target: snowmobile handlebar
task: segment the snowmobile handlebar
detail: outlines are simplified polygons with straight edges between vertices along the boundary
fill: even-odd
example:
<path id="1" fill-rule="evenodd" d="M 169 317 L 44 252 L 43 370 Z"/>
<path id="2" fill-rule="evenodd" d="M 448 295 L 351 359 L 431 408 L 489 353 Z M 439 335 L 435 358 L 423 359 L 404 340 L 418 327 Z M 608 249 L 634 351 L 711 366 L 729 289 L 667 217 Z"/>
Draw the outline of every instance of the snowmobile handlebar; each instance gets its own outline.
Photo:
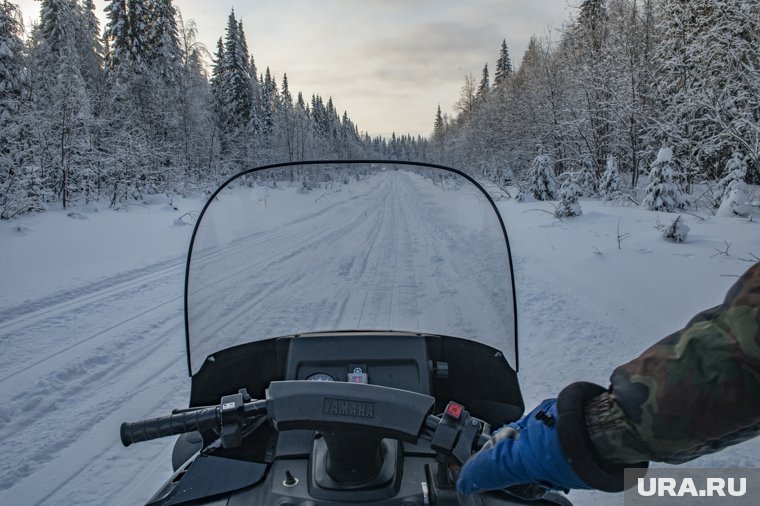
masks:
<path id="1" fill-rule="evenodd" d="M 122 443 L 126 446 L 138 442 L 195 431 L 212 430 L 219 434 L 223 446 L 227 448 L 238 446 L 242 441 L 243 429 L 266 416 L 276 430 L 310 429 L 330 432 L 339 431 L 359 431 L 378 440 L 387 437 L 412 442 L 422 439 L 428 440 L 436 451 L 453 458 L 461 464 L 467 460 L 473 451 L 481 447 L 487 440 L 489 429 L 482 421 L 472 418 L 462 405 L 450 403 L 440 418 L 429 413 L 435 404 L 432 397 L 412 392 L 365 384 L 307 382 L 303 381 L 270 382 L 266 400 L 253 400 L 244 389 L 235 394 L 222 397 L 219 405 L 186 410 L 162 417 L 122 424 L 120 430 Z"/>
<path id="2" fill-rule="evenodd" d="M 223 397 L 221 405 L 190 410 L 161 417 L 132 422 L 123 422 L 120 428 L 120 433 L 122 444 L 127 447 L 134 443 L 191 432 L 212 429 L 218 429 L 227 423 L 231 415 L 236 419 L 240 416 L 245 419 L 249 419 L 263 415 L 266 411 L 266 401 L 242 402 L 242 393 L 231 396 Z M 240 395 L 241 399 L 233 399 Z"/>

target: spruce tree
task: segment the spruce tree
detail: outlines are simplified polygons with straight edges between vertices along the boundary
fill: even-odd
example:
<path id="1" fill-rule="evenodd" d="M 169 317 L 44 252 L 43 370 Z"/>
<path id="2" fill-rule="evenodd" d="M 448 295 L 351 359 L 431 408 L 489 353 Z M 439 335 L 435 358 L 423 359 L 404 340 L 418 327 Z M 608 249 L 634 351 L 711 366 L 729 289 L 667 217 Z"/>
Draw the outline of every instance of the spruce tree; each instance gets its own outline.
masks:
<path id="1" fill-rule="evenodd" d="M 107 56 L 107 65 L 110 70 L 120 69 L 125 64 L 129 61 L 128 23 L 126 5 L 126 0 L 111 0 L 105 10 L 108 20 L 104 34 L 105 43 L 108 47 Z"/>
<path id="2" fill-rule="evenodd" d="M 687 201 L 680 189 L 677 182 L 678 177 L 675 166 L 672 149 L 668 147 L 661 148 L 655 161 L 652 166 L 649 177 L 649 183 L 646 189 L 646 195 L 641 205 L 652 211 L 674 212 L 678 209 L 683 209 L 687 206 Z"/>
<path id="3" fill-rule="evenodd" d="M 81 4 L 79 18 L 82 26 L 78 29 L 77 47 L 82 63 L 82 74 L 89 89 L 93 95 L 100 95 L 103 91 L 103 77 L 102 70 L 105 53 L 100 35 L 100 25 L 95 11 L 96 7 L 93 0 L 84 0 Z M 97 101 L 102 97 L 96 96 Z"/>
<path id="4" fill-rule="evenodd" d="M 433 134 L 433 138 L 435 139 L 439 138 L 443 135 L 445 127 L 444 122 L 441 111 L 440 105 L 438 105 L 434 122 Z"/>
<path id="5" fill-rule="evenodd" d="M 33 174 L 27 174 L 24 168 L 25 136 L 21 114 L 24 100 L 24 89 L 26 84 L 23 45 L 23 25 L 19 7 L 5 0 L 0 2 L 0 78 L 0 189 L 0 219 L 9 219 L 20 213 L 41 209 L 42 205 L 41 199 L 36 192 L 28 192 L 27 187 Z"/>
<path id="6" fill-rule="evenodd" d="M 477 98 L 482 102 L 487 99 L 490 88 L 489 73 L 487 63 L 486 63 L 483 68 L 481 80 L 478 87 L 477 94 Z"/>
<path id="7" fill-rule="evenodd" d="M 620 195 L 620 176 L 617 161 L 614 156 L 608 155 L 605 172 L 603 174 L 599 191 L 603 200 L 616 200 Z"/>
<path id="8" fill-rule="evenodd" d="M 176 10 L 171 0 L 152 0 L 151 18 L 152 24 L 149 34 L 150 62 L 151 69 L 164 84 L 169 87 L 178 85 L 182 61 L 182 51 L 180 45 L 176 16 Z"/>
<path id="9" fill-rule="evenodd" d="M 538 200 L 552 200 L 556 199 L 556 182 L 551 160 L 549 156 L 539 151 L 539 155 L 534 159 L 528 174 L 529 184 L 529 193 Z"/>
<path id="10" fill-rule="evenodd" d="M 151 18 L 147 0 L 126 0 L 127 16 L 127 23 L 126 32 L 127 40 L 128 60 L 133 67 L 132 71 L 137 73 L 144 71 L 151 57 L 150 44 L 150 28 L 148 22 Z"/>
<path id="11" fill-rule="evenodd" d="M 272 133 L 274 126 L 274 122 L 277 100 L 277 89 L 275 80 L 271 75 L 269 67 L 266 67 L 265 76 L 262 85 L 262 123 L 264 136 L 267 140 Z"/>
<path id="12" fill-rule="evenodd" d="M 578 181 L 579 174 L 575 173 L 570 173 L 566 180 L 563 182 L 559 191 L 559 202 L 555 210 L 555 216 L 559 218 L 576 216 L 580 216 L 582 212 L 578 199 L 583 194 L 583 190 Z"/>
<path id="13" fill-rule="evenodd" d="M 253 102 L 252 87 L 247 46 L 244 33 L 240 31 L 242 25 L 237 22 L 233 10 L 229 16 L 225 37 L 223 66 L 225 102 L 228 108 L 227 112 L 233 125 L 240 127 L 246 126 L 251 118 Z"/>
<path id="14" fill-rule="evenodd" d="M 728 162 L 725 169 L 726 175 L 719 181 L 718 186 L 723 192 L 715 202 L 718 204 L 716 214 L 720 216 L 746 216 L 751 212 L 747 203 L 747 187 L 744 181 L 747 175 L 747 164 L 738 153 L 734 153 L 732 157 Z"/>
<path id="15" fill-rule="evenodd" d="M 513 70 L 511 61 L 505 38 L 502 43 L 499 57 L 497 61 L 496 70 L 494 78 L 494 88 L 498 89 L 504 84 L 513 71 Z"/>

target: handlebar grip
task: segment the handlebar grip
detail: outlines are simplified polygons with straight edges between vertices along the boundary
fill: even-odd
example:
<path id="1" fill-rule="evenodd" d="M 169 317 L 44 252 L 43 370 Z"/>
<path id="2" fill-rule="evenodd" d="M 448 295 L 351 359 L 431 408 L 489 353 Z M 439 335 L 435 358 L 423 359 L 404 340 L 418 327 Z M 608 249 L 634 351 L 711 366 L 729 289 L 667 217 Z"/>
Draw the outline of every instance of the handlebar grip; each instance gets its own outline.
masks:
<path id="1" fill-rule="evenodd" d="M 204 408 L 198 410 L 129 423 L 122 423 L 120 430 L 122 444 L 126 447 L 134 443 L 145 441 L 178 434 L 207 429 L 219 426 L 218 408 Z"/>

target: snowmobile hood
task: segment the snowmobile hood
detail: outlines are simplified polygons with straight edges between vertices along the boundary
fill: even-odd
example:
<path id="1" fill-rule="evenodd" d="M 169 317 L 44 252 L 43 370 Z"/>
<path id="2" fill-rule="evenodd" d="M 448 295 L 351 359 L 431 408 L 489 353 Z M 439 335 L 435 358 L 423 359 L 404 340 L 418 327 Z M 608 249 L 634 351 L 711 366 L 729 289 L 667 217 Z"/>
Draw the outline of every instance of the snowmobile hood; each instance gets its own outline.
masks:
<path id="1" fill-rule="evenodd" d="M 327 161 L 272 165 L 244 171 L 227 180 L 211 197 L 197 219 L 188 254 L 185 291 L 185 321 L 188 366 L 191 377 L 214 352 L 276 336 L 345 330 L 390 331 L 454 336 L 480 342 L 501 350 L 511 367 L 517 370 L 517 328 L 512 266 L 505 228 L 493 200 L 479 183 L 461 171 L 431 164 L 390 161 Z"/>

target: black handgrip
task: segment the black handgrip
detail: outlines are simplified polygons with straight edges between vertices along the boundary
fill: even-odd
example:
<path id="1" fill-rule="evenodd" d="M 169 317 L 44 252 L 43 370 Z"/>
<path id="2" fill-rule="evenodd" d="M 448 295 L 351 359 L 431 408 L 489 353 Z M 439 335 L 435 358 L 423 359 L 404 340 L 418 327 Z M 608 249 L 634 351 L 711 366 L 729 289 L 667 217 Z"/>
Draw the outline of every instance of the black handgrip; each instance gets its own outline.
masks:
<path id="1" fill-rule="evenodd" d="M 121 440 L 125 447 L 135 443 L 178 434 L 219 427 L 219 408 L 204 408 L 198 410 L 130 423 L 122 423 L 120 430 Z"/>

